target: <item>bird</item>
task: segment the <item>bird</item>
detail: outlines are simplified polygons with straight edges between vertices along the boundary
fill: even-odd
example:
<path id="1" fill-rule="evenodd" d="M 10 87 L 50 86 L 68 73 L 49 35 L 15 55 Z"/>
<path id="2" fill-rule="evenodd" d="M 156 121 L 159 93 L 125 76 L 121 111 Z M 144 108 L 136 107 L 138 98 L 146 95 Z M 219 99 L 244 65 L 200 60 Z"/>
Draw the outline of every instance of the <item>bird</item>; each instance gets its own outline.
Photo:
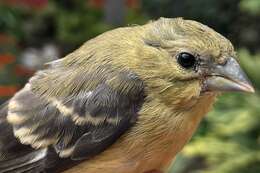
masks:
<path id="1" fill-rule="evenodd" d="M 144 24 L 117 28 L 106 32 L 86 42 L 80 47 L 63 58 L 47 63 L 44 68 L 35 73 L 29 80 L 27 84 L 10 99 L 0 107 L 0 173 L 54 172 L 77 173 L 81 172 L 92 173 L 165 173 L 176 156 L 190 139 L 205 115 L 211 110 L 218 95 L 225 92 L 244 92 L 253 93 L 254 89 L 250 81 L 240 66 L 232 43 L 226 38 L 209 27 L 196 21 L 179 18 L 161 18 Z"/>

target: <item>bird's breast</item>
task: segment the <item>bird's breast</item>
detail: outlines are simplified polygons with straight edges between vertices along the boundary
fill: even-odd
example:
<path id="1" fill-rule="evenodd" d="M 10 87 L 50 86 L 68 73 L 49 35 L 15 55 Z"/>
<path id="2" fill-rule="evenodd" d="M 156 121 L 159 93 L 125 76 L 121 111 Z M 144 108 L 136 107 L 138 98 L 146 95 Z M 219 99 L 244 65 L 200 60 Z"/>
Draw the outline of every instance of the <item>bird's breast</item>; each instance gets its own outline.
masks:
<path id="1" fill-rule="evenodd" d="M 153 101 L 153 102 L 145 102 L 140 113 L 137 123 L 114 144 L 102 153 L 92 159 L 86 161 L 65 173 L 77 173 L 86 171 L 88 173 L 98 173 L 102 172 L 111 173 L 145 173 L 154 171 L 161 172 L 165 172 L 175 157 L 175 156 L 183 147 L 191 137 L 203 116 L 209 111 L 214 101 L 213 97 L 207 100 L 201 100 L 197 105 L 190 110 L 175 112 L 170 108 L 164 105 L 160 105 L 160 102 Z"/>

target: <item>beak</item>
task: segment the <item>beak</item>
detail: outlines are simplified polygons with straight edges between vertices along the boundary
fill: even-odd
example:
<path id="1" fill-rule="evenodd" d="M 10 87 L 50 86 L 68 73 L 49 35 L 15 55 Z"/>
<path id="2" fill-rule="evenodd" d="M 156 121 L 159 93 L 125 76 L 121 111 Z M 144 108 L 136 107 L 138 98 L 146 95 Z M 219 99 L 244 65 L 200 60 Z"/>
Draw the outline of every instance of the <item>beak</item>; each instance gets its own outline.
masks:
<path id="1" fill-rule="evenodd" d="M 254 93 L 255 91 L 250 81 L 247 77 L 246 75 L 240 67 L 237 61 L 233 58 L 228 58 L 227 62 L 223 65 L 216 65 L 212 66 L 211 71 L 211 75 L 206 77 L 206 78 L 203 84 L 203 91 L 219 91 L 223 92 L 230 91 L 247 92 Z"/>

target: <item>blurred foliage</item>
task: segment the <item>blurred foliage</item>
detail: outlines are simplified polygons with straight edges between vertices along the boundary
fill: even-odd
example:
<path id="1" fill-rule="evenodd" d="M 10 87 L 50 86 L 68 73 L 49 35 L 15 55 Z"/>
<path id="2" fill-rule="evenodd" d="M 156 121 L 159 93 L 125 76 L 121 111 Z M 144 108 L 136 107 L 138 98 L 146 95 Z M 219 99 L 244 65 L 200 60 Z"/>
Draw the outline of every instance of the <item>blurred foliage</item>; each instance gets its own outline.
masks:
<path id="1" fill-rule="evenodd" d="M 260 15 L 257 15 L 260 10 L 259 6 L 260 2 L 259 0 L 198 0 L 194 1 L 190 0 L 143 0 L 143 7 L 146 14 L 154 18 L 157 18 L 161 16 L 172 17 L 183 17 L 187 19 L 191 19 L 199 21 L 213 28 L 228 38 L 238 47 L 245 47 L 251 51 L 255 52 L 259 51 L 260 39 L 260 32 L 259 34 L 260 27 L 259 23 L 260 19 Z"/>
<path id="2" fill-rule="evenodd" d="M 85 0 L 65 1 L 49 1 L 47 5 L 41 9 L 32 9 L 27 7 L 2 4 L 0 7 L 0 31 L 9 34 L 14 35 L 19 41 L 23 46 L 39 46 L 46 42 L 50 41 L 54 41 L 62 46 L 68 46 L 67 51 L 70 51 L 92 37 L 101 33 L 111 28 L 110 26 L 102 22 L 103 14 L 101 9 L 96 8 L 92 8 L 87 4 Z"/>
<path id="3" fill-rule="evenodd" d="M 242 0 L 240 3 L 240 8 L 245 11 L 251 14 L 255 15 L 259 15 L 260 13 L 260 1 L 258 0 Z"/>
<path id="4" fill-rule="evenodd" d="M 125 24 L 140 24 L 144 23 L 150 19 L 155 19 L 161 16 L 168 17 L 177 17 L 181 16 L 188 19 L 197 20 L 208 25 L 227 37 L 233 42 L 238 51 L 239 61 L 252 81 L 257 90 L 256 94 L 240 94 L 236 93 L 226 94 L 219 98 L 214 110 L 206 116 L 196 134 L 182 152 L 177 158 L 173 168 L 170 172 L 179 173 L 260 173 L 260 167 L 260 96 L 259 92 L 260 86 L 260 4 L 260 0 L 181 0 L 140 0 L 138 4 L 135 0 L 135 8 L 127 8 L 125 19 Z M 62 56 L 75 49 L 85 41 L 101 33 L 114 27 L 104 22 L 104 10 L 100 6 L 101 0 L 97 6 L 90 5 L 95 0 L 36 0 L 41 4 L 22 4 L 18 5 L 0 2 L 0 58 L 5 57 L 10 54 L 17 57 L 15 62 L 4 65 L 0 63 L 0 85 L 21 85 L 29 77 L 27 76 L 22 81 L 16 72 L 16 65 L 22 61 L 20 55 L 27 47 L 40 47 L 46 43 L 51 42 L 58 46 L 61 51 Z M 3 0 L 6 2 L 19 2 L 19 0 Z M 26 2 L 35 2 L 33 1 L 23 1 Z"/>

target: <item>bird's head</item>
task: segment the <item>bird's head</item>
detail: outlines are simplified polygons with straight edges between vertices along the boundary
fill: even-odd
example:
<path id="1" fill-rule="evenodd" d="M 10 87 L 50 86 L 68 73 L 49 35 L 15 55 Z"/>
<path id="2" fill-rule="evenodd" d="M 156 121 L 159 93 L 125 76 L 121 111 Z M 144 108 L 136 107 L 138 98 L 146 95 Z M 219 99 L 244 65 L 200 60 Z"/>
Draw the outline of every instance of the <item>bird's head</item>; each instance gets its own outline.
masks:
<path id="1" fill-rule="evenodd" d="M 143 26 L 137 26 L 137 28 L 141 28 L 143 32 L 137 31 L 135 34 L 142 38 L 138 46 L 129 50 L 135 57 L 131 58 L 127 57 L 127 66 L 133 67 L 141 77 L 146 81 L 148 90 L 155 94 L 169 104 L 180 104 L 178 105 L 192 104 L 191 101 L 197 100 L 205 96 L 214 95 L 221 92 L 232 91 L 255 92 L 248 79 L 236 59 L 236 54 L 230 41 L 212 29 L 198 22 L 190 20 L 185 20 L 181 18 L 169 19 L 163 17 L 158 20 L 147 24 Z"/>
<path id="2" fill-rule="evenodd" d="M 120 69 L 131 71 L 138 75 L 145 83 L 147 92 L 151 97 L 158 98 L 167 104 L 172 105 L 185 107 L 189 107 L 195 104 L 200 100 L 204 98 L 205 103 L 209 97 L 211 99 L 221 92 L 232 91 L 255 92 L 245 74 L 240 67 L 236 59 L 236 54 L 230 41 L 212 29 L 198 22 L 190 20 L 185 20 L 181 18 L 160 18 L 159 20 L 151 22 L 145 25 L 121 28 L 107 32 L 94 39 L 89 41 L 78 50 L 71 54 L 74 58 L 68 56 L 68 60 L 78 63 L 85 62 L 87 67 L 93 62 L 95 67 L 104 67 L 108 65 L 116 71 Z"/>

